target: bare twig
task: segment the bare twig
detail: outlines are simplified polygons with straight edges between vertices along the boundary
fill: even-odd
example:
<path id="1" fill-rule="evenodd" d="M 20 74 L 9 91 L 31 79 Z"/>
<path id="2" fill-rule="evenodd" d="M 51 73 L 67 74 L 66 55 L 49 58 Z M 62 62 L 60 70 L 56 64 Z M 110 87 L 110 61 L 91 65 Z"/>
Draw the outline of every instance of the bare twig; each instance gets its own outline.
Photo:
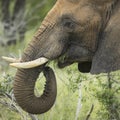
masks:
<path id="1" fill-rule="evenodd" d="M 79 85 L 79 95 L 77 107 L 76 113 L 75 120 L 78 120 L 79 114 L 82 107 L 82 102 L 81 104 L 82 96 L 81 85 Z"/>
<path id="2" fill-rule="evenodd" d="M 13 111 L 18 113 L 18 111 L 12 103 L 12 105 L 6 102 L 0 101 L 0 104 L 7 108 L 8 108 Z"/>
<path id="3" fill-rule="evenodd" d="M 89 120 L 90 117 L 92 112 L 93 112 L 94 107 L 93 103 L 90 110 L 91 111 L 89 111 L 85 120 Z"/>
<path id="4" fill-rule="evenodd" d="M 31 119 L 32 120 L 39 120 L 37 117 L 37 116 L 30 114 L 29 115 Z"/>

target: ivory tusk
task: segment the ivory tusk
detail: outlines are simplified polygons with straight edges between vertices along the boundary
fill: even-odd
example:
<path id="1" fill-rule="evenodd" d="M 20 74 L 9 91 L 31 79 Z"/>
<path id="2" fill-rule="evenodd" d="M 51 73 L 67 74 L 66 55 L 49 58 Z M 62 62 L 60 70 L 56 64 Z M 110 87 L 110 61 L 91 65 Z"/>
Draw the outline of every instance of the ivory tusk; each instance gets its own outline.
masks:
<path id="1" fill-rule="evenodd" d="M 10 66 L 18 68 L 29 69 L 27 68 L 32 68 L 42 65 L 47 62 L 48 62 L 48 59 L 43 57 L 39 58 L 35 60 L 27 62 L 15 63 L 11 63 Z"/>
<path id="2" fill-rule="evenodd" d="M 2 60 L 3 59 L 8 62 L 15 63 L 21 62 L 20 61 L 20 59 L 13 58 L 9 57 L 2 56 Z"/>

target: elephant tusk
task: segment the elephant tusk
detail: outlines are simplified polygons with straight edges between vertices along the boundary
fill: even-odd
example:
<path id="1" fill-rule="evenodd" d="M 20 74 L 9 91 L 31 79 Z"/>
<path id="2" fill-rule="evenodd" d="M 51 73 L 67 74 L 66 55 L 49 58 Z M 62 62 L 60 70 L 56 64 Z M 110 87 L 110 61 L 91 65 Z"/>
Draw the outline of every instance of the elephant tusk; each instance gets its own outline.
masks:
<path id="1" fill-rule="evenodd" d="M 9 57 L 2 56 L 2 60 L 3 59 L 8 62 L 15 63 L 21 62 L 20 61 L 20 59 L 13 58 Z"/>
<path id="2" fill-rule="evenodd" d="M 47 61 L 48 63 L 48 59 L 44 57 L 40 57 L 42 58 L 39 58 L 35 60 L 27 62 L 15 63 L 11 63 L 10 66 L 17 68 L 21 68 L 25 69 L 32 68 L 45 64 Z"/>

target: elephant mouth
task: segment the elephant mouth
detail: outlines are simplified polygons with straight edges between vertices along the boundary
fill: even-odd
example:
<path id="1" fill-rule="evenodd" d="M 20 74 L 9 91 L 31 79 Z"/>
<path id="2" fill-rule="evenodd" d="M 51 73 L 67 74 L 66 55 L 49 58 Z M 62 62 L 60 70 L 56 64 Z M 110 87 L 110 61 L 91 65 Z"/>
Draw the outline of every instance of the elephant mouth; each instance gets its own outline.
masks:
<path id="1" fill-rule="evenodd" d="M 58 59 L 58 66 L 59 68 L 63 68 L 70 65 L 74 63 L 78 63 L 78 70 L 83 73 L 87 73 L 90 72 L 92 64 L 92 61 L 94 54 L 95 53 L 89 50 L 84 47 L 78 46 L 74 45 L 76 46 L 71 46 L 65 54 Z"/>
<path id="2" fill-rule="evenodd" d="M 58 67 L 61 68 L 61 69 L 66 67 L 72 64 L 77 63 L 78 63 L 78 70 L 83 73 L 89 73 L 91 69 L 92 63 L 92 61 L 91 60 L 86 58 L 79 60 L 79 59 L 74 61 L 71 59 L 64 59 L 66 58 L 62 59 L 63 60 L 59 59 L 58 62 Z"/>

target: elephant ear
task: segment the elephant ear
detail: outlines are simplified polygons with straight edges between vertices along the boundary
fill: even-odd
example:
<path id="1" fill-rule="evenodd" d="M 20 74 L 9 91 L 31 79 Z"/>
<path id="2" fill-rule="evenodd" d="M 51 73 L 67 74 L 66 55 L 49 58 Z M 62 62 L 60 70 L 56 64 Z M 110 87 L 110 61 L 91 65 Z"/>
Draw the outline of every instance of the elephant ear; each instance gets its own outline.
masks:
<path id="1" fill-rule="evenodd" d="M 99 41 L 98 49 L 97 50 L 94 57 L 93 58 L 92 64 L 91 73 L 96 74 L 101 73 L 105 73 L 113 71 L 118 70 L 120 69 L 120 5 L 118 5 L 118 6 L 112 15 L 105 29 L 102 37 Z"/>

